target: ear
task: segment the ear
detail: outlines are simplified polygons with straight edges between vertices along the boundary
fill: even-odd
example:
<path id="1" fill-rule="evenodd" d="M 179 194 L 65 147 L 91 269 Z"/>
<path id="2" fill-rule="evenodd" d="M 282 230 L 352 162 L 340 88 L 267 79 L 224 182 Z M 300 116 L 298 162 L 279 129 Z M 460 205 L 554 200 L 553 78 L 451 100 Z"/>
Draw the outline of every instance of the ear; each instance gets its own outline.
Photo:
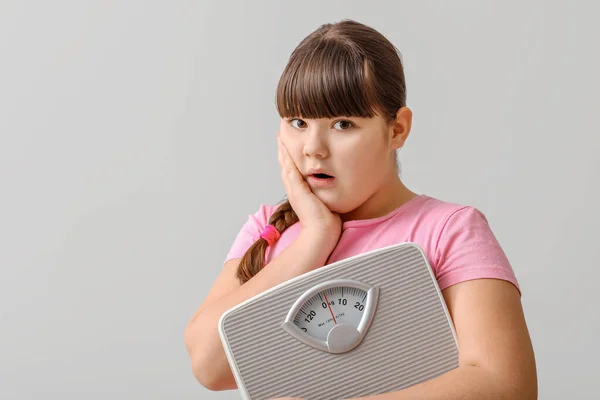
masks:
<path id="1" fill-rule="evenodd" d="M 412 111 L 407 107 L 401 107 L 397 112 L 395 121 L 391 129 L 391 133 L 390 144 L 393 149 L 399 149 L 403 147 L 410 133 L 412 121 Z"/>

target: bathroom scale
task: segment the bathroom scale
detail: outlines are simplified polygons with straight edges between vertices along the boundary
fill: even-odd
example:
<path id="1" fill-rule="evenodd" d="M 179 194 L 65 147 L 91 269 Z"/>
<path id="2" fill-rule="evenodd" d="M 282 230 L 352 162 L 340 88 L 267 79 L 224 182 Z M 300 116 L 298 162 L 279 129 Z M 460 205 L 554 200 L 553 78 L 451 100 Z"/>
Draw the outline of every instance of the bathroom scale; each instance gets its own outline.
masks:
<path id="1" fill-rule="evenodd" d="M 421 247 L 415 243 L 404 242 L 347 258 L 303 274 L 271 288 L 227 310 L 219 320 L 219 334 L 230 366 L 242 398 L 248 400 L 264 400 L 287 396 L 313 400 L 335 400 L 379 394 L 399 390 L 433 378 L 458 367 L 458 344 L 454 327 L 445 302 L 429 263 Z"/>

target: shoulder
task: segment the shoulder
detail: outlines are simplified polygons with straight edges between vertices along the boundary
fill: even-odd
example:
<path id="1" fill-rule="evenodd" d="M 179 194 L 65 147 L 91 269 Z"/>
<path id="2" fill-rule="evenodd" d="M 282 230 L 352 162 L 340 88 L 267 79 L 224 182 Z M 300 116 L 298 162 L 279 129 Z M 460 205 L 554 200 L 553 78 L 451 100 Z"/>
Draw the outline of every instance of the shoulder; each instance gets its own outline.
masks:
<path id="1" fill-rule="evenodd" d="M 258 208 L 251 214 L 249 214 L 247 223 L 251 224 L 259 228 L 263 228 L 267 225 L 270 218 L 280 206 L 280 203 L 276 204 L 260 204 Z"/>
<path id="2" fill-rule="evenodd" d="M 423 196 L 424 200 L 422 203 L 422 210 L 426 212 L 434 215 L 440 217 L 445 217 L 447 218 L 456 213 L 465 211 L 468 213 L 479 210 L 475 206 L 459 203 L 447 201 L 437 198 L 429 196 Z"/>
<path id="3" fill-rule="evenodd" d="M 424 196 L 424 201 L 421 202 L 421 207 L 419 211 L 421 221 L 429 225 L 440 233 L 449 227 L 456 226 L 463 226 L 473 224 L 488 224 L 488 220 L 482 210 L 472 205 L 451 202 L 428 196 Z"/>
<path id="4" fill-rule="evenodd" d="M 260 221 L 262 226 L 266 226 L 272 214 L 276 211 L 280 204 L 260 204 L 258 208 L 253 215 L 256 219 Z"/>
<path id="5" fill-rule="evenodd" d="M 236 258 L 241 258 L 252 244 L 258 240 L 265 227 L 268 223 L 271 216 L 278 208 L 279 204 L 272 205 L 270 204 L 260 204 L 258 209 L 248 215 L 244 223 L 239 230 L 232 245 L 226 257 L 225 261 Z"/>
<path id="6" fill-rule="evenodd" d="M 430 234 L 436 237 L 435 248 L 436 254 L 438 255 L 451 245 L 456 245 L 463 243 L 468 244 L 470 240 L 474 239 L 478 236 L 494 236 L 490 227 L 488 219 L 482 210 L 475 206 L 447 201 L 427 196 L 422 205 L 421 213 L 423 225 L 429 225 L 430 229 Z"/>
<path id="7" fill-rule="evenodd" d="M 421 212 L 424 223 L 428 228 L 430 255 L 438 280 L 443 288 L 464 280 L 480 278 L 494 278 L 507 280 L 518 286 L 510 261 L 492 229 L 484 212 L 476 206 L 445 201 L 429 197 L 423 204 Z"/>
<path id="8" fill-rule="evenodd" d="M 425 195 L 421 195 L 421 201 L 417 202 L 410 210 L 410 219 L 414 225 L 421 233 L 426 233 L 428 237 L 440 235 L 448 229 L 454 227 L 487 224 L 488 220 L 482 211 L 475 206 L 442 200 L 437 198 Z M 406 221 L 406 214 L 399 216 L 404 224 Z"/>

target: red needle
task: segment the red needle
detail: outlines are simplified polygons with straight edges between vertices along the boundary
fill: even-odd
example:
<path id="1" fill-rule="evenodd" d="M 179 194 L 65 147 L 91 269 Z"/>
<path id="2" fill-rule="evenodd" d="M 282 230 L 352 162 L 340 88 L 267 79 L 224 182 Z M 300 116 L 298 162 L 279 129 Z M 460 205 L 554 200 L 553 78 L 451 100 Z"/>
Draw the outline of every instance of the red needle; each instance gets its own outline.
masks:
<path id="1" fill-rule="evenodd" d="M 325 299 L 327 303 L 329 309 L 333 318 L 335 324 L 337 324 L 337 322 L 335 318 L 334 314 L 330 306 L 329 302 L 325 293 L 324 291 L 324 293 Z"/>

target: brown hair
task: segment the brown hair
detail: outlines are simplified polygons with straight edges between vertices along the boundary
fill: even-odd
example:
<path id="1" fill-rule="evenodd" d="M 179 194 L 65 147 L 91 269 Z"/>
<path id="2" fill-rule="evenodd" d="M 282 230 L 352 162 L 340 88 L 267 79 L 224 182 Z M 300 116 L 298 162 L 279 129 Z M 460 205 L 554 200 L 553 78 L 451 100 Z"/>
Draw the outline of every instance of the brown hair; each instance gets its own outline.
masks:
<path id="1" fill-rule="evenodd" d="M 324 24 L 301 41 L 292 53 L 279 81 L 276 97 L 277 110 L 281 118 L 292 118 L 301 117 L 310 119 L 331 118 L 342 116 L 370 118 L 381 114 L 390 124 L 395 120 L 397 111 L 406 104 L 406 90 L 404 73 L 400 53 L 392 43 L 375 29 L 353 20 L 346 19 L 333 24 Z M 267 244 L 265 239 L 259 238 L 247 251 L 241 259 L 237 271 L 237 277 L 243 285 L 264 267 Z M 267 221 L 281 233 L 298 221 L 298 217 L 286 199 L 277 209 Z"/>

